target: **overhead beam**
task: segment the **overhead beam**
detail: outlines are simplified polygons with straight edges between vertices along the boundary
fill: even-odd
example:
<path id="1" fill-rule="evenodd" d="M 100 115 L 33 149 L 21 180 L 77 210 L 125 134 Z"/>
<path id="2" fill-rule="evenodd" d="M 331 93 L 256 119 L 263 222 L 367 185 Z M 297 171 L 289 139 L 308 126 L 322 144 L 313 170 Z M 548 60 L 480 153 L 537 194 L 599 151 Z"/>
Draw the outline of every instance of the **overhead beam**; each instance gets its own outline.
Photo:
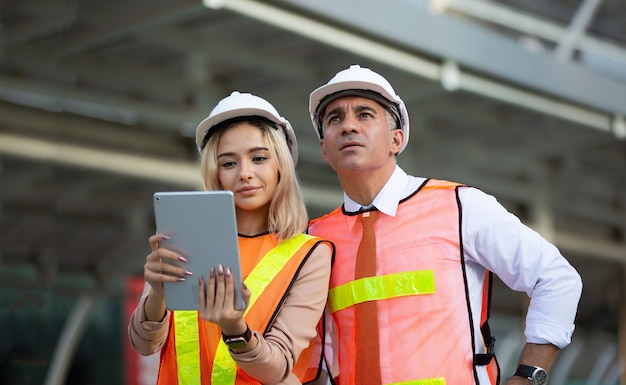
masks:
<path id="1" fill-rule="evenodd" d="M 378 16 L 389 12 L 388 3 L 372 0 L 347 0 L 340 2 L 329 0 L 283 0 L 283 2 L 306 10 L 349 27 L 369 34 L 373 33 L 391 43 L 434 55 L 443 59 L 453 60 L 476 71 L 500 78 L 504 81 L 537 90 L 547 95 L 552 95 L 611 113 L 626 116 L 626 85 L 601 76 L 575 64 L 557 61 L 550 55 L 537 54 L 524 50 L 514 41 L 469 21 L 453 18 L 445 14 L 435 15 L 421 2 L 400 1 L 394 4 L 393 22 Z M 357 19 L 354 13 L 354 9 L 360 9 L 361 13 Z M 368 20 L 367 24 L 361 21 Z"/>
<path id="2" fill-rule="evenodd" d="M 197 164 L 190 162 L 176 162 L 159 159 L 119 153 L 37 139 L 32 139 L 16 135 L 0 133 L 0 153 L 42 161 L 45 161 L 114 173 L 122 175 L 172 183 L 197 189 L 201 186 L 200 173 Z"/>
<path id="3" fill-rule="evenodd" d="M 170 183 L 193 189 L 202 189 L 199 166 L 194 162 L 182 162 L 166 161 L 160 158 L 153 158 L 97 149 L 23 137 L 18 135 L 0 133 L 0 153 L 12 156 L 67 165 L 69 166 L 96 170 L 145 179 Z M 341 204 L 343 195 L 340 190 L 334 191 L 330 189 L 313 186 L 302 186 L 302 193 L 307 203 L 317 207 L 334 208 Z"/>
<path id="4" fill-rule="evenodd" d="M 79 141 L 89 143 L 96 143 L 104 147 L 125 148 L 137 153 L 158 153 L 164 156 L 179 157 L 184 153 L 183 140 L 177 140 L 178 136 L 174 133 L 166 132 L 161 133 L 155 132 L 147 136 L 144 128 L 109 122 L 97 119 L 92 119 L 72 114 L 60 114 L 50 111 L 28 108 L 0 102 L 0 127 L 34 137 L 53 137 L 58 140 L 62 137 L 72 141 Z"/>
<path id="5" fill-rule="evenodd" d="M 76 14 L 76 7 L 70 7 L 65 4 L 59 8 L 53 8 L 54 14 L 47 14 L 45 19 L 40 19 L 13 24 L 2 32 L 2 44 L 5 49 L 11 46 L 25 43 L 29 41 L 49 35 L 66 29 L 75 20 Z M 34 4 L 30 5 L 34 7 L 38 6 Z"/>
<path id="6" fill-rule="evenodd" d="M 517 87 L 529 88 L 540 94 L 573 102 L 568 106 L 555 109 L 563 114 L 565 108 L 574 110 L 581 104 L 589 109 L 602 111 L 607 115 L 603 124 L 604 130 L 611 131 L 611 115 L 626 116 L 626 86 L 610 80 L 571 63 L 564 63 L 556 60 L 550 55 L 535 54 L 524 50 L 511 40 L 466 21 L 452 18 L 444 14 L 434 15 L 427 7 L 416 2 L 395 2 L 393 24 L 378 15 L 389 13 L 388 3 L 370 0 L 349 0 L 338 2 L 331 0 L 284 0 L 280 2 L 292 9 L 301 9 L 303 14 L 297 14 L 283 7 L 270 5 L 264 2 L 248 0 L 205 0 L 206 5 L 212 7 L 224 7 L 290 30 L 335 46 L 346 40 L 341 48 L 351 51 L 359 50 L 368 57 L 421 76 L 438 80 L 440 73 L 439 63 L 423 59 L 419 55 L 425 53 L 446 60 L 452 60 L 477 73 L 501 79 L 498 85 L 484 77 L 477 76 L 465 85 L 466 89 L 479 93 L 490 85 L 490 95 L 516 89 L 507 102 L 512 102 L 520 95 L 526 99 L 529 95 Z M 542 101 L 530 102 L 526 100 L 523 105 L 528 108 L 539 109 L 545 113 L 550 113 L 550 109 L 541 109 Z M 304 14 L 318 16 L 341 26 L 335 29 Z M 377 48 L 387 47 L 389 55 L 369 55 L 373 47 Z M 360 10 L 359 18 L 355 17 L 355 8 Z M 377 36 L 377 41 L 363 36 Z M 346 31 L 359 31 L 359 33 L 350 33 Z"/>
<path id="7" fill-rule="evenodd" d="M 556 44 L 566 31 L 565 27 L 533 15 L 529 15 L 518 9 L 512 8 L 495 1 L 479 0 L 431 0 L 431 4 L 436 4 L 437 8 L 441 10 L 450 9 L 471 17 L 481 20 L 530 36 L 536 37 Z M 626 50 L 615 44 L 586 35 L 582 35 L 577 43 L 576 47 L 583 52 L 593 54 L 619 62 L 626 63 Z"/>
<path id="8" fill-rule="evenodd" d="M 96 27 L 91 31 L 82 34 L 78 34 L 74 38 L 64 40 L 55 53 L 57 57 L 63 57 L 92 49 L 101 45 L 133 35 L 142 30 L 170 24 L 173 22 L 186 19 L 202 10 L 201 4 L 194 0 L 186 0 L 172 3 L 173 5 L 160 6 L 156 5 L 148 7 L 141 6 L 140 10 L 132 9 L 133 3 L 125 3 L 117 12 L 109 11 L 108 16 L 102 16 L 103 13 L 96 10 L 90 13 L 80 15 L 81 20 Z"/>
<path id="9" fill-rule="evenodd" d="M 559 60 L 566 61 L 570 60 L 579 40 L 584 34 L 596 11 L 602 0 L 585 0 L 578 9 L 567 29 L 560 39 L 554 53 Z"/>
<path id="10" fill-rule="evenodd" d="M 182 130 L 189 125 L 195 127 L 204 116 L 205 112 L 186 107 L 180 107 L 167 109 L 145 101 L 134 100 L 129 98 L 124 99 L 86 90 L 73 89 L 52 85 L 45 86 L 38 82 L 25 80 L 19 80 L 5 76 L 0 76 L 0 98 L 18 104 L 30 106 L 52 111 L 66 111 L 86 116 L 95 117 L 105 120 L 133 124 L 141 122 L 158 127 L 170 129 L 175 126 Z"/>
<path id="11" fill-rule="evenodd" d="M 241 65 L 275 74 L 282 77 L 289 76 L 295 79 L 307 78 L 312 75 L 313 69 L 307 64 L 294 62 L 293 58 L 274 54 L 269 56 L 248 47 L 244 47 L 235 41 L 229 41 L 228 36 L 205 36 L 201 39 L 176 28 L 166 26 L 193 16 L 206 10 L 199 1 L 192 1 L 186 0 L 173 6 L 163 7 L 157 7 L 147 12 L 127 11 L 134 17 L 111 21 L 111 14 L 115 12 L 109 12 L 109 16 L 103 16 L 95 10 L 87 15 L 81 15 L 82 21 L 94 27 L 94 31 L 82 35 L 64 43 L 55 53 L 57 58 L 62 58 L 95 48 L 100 45 L 125 37 L 130 36 L 159 45 L 166 45 L 170 48 L 179 51 L 196 52 L 201 51 L 208 52 L 235 65 Z"/>
<path id="12" fill-rule="evenodd" d="M 599 240 L 596 238 L 585 236 L 578 233 L 569 232 L 565 232 L 557 230 L 555 233 L 554 243 L 568 252 L 572 252 L 584 256 L 596 256 L 601 257 L 606 260 L 615 262 L 621 264 L 626 264 L 626 244 L 611 243 Z"/>
<path id="13" fill-rule="evenodd" d="M 294 80 L 313 77 L 315 69 L 307 63 L 299 62 L 288 55 L 275 54 L 269 55 L 248 45 L 244 45 L 226 36 L 215 36 L 208 34 L 199 38 L 180 29 L 170 27 L 168 28 L 160 28 L 143 32 L 138 35 L 139 39 L 156 45 L 169 47 L 169 49 L 186 52 L 207 52 L 213 60 L 217 59 L 229 63 L 234 66 L 248 68 L 277 76 L 281 78 L 287 77 Z"/>

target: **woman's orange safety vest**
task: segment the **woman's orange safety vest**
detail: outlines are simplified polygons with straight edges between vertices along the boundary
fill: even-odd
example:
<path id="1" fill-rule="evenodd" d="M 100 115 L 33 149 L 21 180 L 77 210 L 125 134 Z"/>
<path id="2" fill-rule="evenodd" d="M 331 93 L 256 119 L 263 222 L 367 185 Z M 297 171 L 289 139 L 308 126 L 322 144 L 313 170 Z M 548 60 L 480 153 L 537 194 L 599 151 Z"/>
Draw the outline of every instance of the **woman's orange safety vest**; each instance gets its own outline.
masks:
<path id="1" fill-rule="evenodd" d="M 362 231 L 358 216 L 342 213 L 341 207 L 311 223 L 309 232 L 334 242 L 337 254 L 332 267 L 328 304 L 337 330 L 338 345 L 332 365 L 338 365 L 338 385 L 355 385 L 355 357 L 369 351 L 359 351 L 355 334 L 355 304 L 376 300 L 379 337 L 381 384 L 423 385 L 437 385 L 478 384 L 476 365 L 486 365 L 492 385 L 499 381 L 497 363 L 493 356 L 492 341 L 487 325 L 491 273 L 487 272 L 483 288 L 484 314 L 471 314 L 461 243 L 460 213 L 456 190 L 459 184 L 444 181 L 428 180 L 416 193 L 400 202 L 396 216 L 379 215 L 374 227 L 376 242 L 376 276 L 355 280 L 355 262 Z M 473 317 L 479 317 L 485 336 L 474 336 Z M 476 353 L 474 346 L 483 346 L 485 351 Z M 330 372 L 336 374 L 336 366 Z"/>
<path id="2" fill-rule="evenodd" d="M 260 384 L 237 367 L 221 337 L 221 332 L 215 324 L 202 320 L 197 311 L 173 311 L 170 317 L 169 335 L 161 351 L 161 359 L 157 385 L 188 385 L 192 384 L 205 385 L 212 384 L 227 385 Z M 305 263 L 313 246 L 319 242 L 318 237 L 302 234 L 282 242 L 265 254 L 243 281 L 253 294 L 243 317 L 251 329 L 258 331 L 268 331 L 301 265 Z M 314 380 L 319 374 L 321 359 L 321 353 L 314 339 L 301 354 L 293 369 L 293 373 L 304 383 Z M 244 240 L 240 238 L 239 245 L 242 254 L 246 253 Z M 208 330 L 212 338 L 206 338 Z"/>

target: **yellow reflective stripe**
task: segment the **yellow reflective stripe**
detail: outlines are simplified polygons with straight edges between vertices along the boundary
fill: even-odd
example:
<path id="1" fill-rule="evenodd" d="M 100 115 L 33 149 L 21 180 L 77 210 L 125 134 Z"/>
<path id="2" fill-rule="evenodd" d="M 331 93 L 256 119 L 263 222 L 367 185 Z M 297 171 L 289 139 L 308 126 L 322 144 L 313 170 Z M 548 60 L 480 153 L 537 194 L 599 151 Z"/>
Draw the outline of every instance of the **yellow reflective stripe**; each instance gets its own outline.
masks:
<path id="1" fill-rule="evenodd" d="M 244 312 L 244 317 L 253 306 L 257 300 L 269 284 L 278 274 L 289 260 L 306 242 L 315 237 L 305 234 L 300 234 L 282 242 L 268 252 L 259 262 L 244 281 L 246 285 L 250 290 L 252 294 L 248 306 Z M 213 384 L 234 384 L 236 377 L 236 364 L 229 353 L 227 345 L 220 339 L 215 356 L 213 365 L 212 378 Z"/>
<path id="2" fill-rule="evenodd" d="M 305 234 L 300 234 L 287 240 L 280 242 L 276 247 L 269 251 L 255 267 L 245 281 L 246 286 L 251 290 L 252 296 L 247 310 L 253 306 L 258 298 L 269 284 L 283 268 L 286 264 L 306 242 L 315 237 Z"/>
<path id="3" fill-rule="evenodd" d="M 197 311 L 174 311 L 174 323 L 176 354 L 178 377 L 178 385 L 183 385 L 200 384 L 200 364 L 198 316 Z"/>
<path id="4" fill-rule="evenodd" d="M 335 287 L 329 291 L 329 306 L 332 313 L 363 302 L 395 298 L 404 296 L 430 294 L 435 292 L 434 270 L 417 270 L 419 271 L 406 272 L 391 274 L 383 276 L 368 277 L 352 281 L 340 286 Z"/>
<path id="5" fill-rule="evenodd" d="M 235 384 L 237 369 L 236 364 L 232 358 L 224 341 L 220 338 L 216 351 L 212 371 L 212 384 Z"/>
<path id="6" fill-rule="evenodd" d="M 446 385 L 446 380 L 442 377 L 438 377 L 440 378 L 435 378 L 418 380 L 402 382 L 397 382 L 386 384 L 387 385 Z"/>

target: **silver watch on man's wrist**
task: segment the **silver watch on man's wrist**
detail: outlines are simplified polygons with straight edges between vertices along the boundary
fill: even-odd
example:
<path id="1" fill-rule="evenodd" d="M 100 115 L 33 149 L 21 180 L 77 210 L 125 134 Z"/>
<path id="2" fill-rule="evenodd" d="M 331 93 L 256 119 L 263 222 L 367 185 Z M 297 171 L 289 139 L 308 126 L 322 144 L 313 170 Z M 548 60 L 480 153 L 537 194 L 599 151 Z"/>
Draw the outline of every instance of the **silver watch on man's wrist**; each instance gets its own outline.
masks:
<path id="1" fill-rule="evenodd" d="M 524 377 L 528 379 L 532 385 L 547 385 L 549 377 L 547 372 L 543 368 L 534 366 L 519 365 L 514 375 L 515 376 Z"/>

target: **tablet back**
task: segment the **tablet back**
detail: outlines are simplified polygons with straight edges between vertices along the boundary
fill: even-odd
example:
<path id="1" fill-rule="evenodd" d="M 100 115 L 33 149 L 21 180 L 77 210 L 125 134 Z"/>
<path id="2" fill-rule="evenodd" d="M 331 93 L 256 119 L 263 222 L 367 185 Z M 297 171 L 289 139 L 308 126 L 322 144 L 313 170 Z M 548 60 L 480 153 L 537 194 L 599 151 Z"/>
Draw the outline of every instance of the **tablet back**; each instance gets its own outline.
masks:
<path id="1" fill-rule="evenodd" d="M 164 283 L 167 308 L 171 310 L 198 310 L 198 279 L 201 275 L 207 283 L 210 268 L 220 264 L 231 269 L 235 282 L 237 306 L 240 310 L 244 307 L 240 292 L 241 276 L 236 223 L 233 194 L 229 191 L 184 191 L 182 192 L 158 192 L 154 194 L 154 204 L 157 232 L 169 235 L 172 239 L 161 242 L 160 246 L 177 252 L 186 258 L 189 262 L 179 264 L 194 273 L 183 282 Z"/>

